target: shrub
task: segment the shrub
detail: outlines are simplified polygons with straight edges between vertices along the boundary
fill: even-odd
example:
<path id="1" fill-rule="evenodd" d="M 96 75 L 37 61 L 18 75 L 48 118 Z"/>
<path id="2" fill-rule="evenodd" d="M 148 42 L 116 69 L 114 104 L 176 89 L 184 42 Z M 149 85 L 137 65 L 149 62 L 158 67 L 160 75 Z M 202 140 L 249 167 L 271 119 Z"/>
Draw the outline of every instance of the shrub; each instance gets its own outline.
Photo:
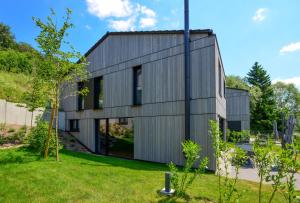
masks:
<path id="1" fill-rule="evenodd" d="M 8 131 L 8 133 L 12 133 L 16 131 L 15 130 L 14 128 L 9 128 Z"/>
<path id="2" fill-rule="evenodd" d="M 36 151 L 42 155 L 43 154 L 45 149 L 45 145 L 48 135 L 48 129 L 49 123 L 43 120 L 39 120 L 36 127 L 32 128 L 32 129 L 29 135 L 28 140 L 29 147 Z M 50 141 L 49 150 L 49 154 L 51 155 L 55 155 L 56 151 L 56 138 L 54 133 L 52 133 Z"/>
<path id="3" fill-rule="evenodd" d="M 245 151 L 234 145 L 238 142 L 242 140 L 240 138 L 244 137 L 242 132 L 239 137 L 237 136 L 230 140 L 234 143 L 229 143 L 221 139 L 223 133 L 219 129 L 218 122 L 212 120 L 209 121 L 210 128 L 209 133 L 212 138 L 214 151 L 214 155 L 216 159 L 216 173 L 218 177 L 218 194 L 219 192 L 218 202 L 222 203 L 223 202 L 238 202 L 241 195 L 238 190 L 237 183 L 239 171 L 242 165 L 246 162 L 247 158 Z M 234 179 L 230 178 L 231 166 L 234 165 Z M 221 175 L 225 176 L 223 182 L 222 180 Z M 231 134 L 229 130 L 229 134 Z M 230 136 L 227 137 L 230 138 Z"/>
<path id="4" fill-rule="evenodd" d="M 186 193 L 186 191 L 188 188 L 193 182 L 197 176 L 203 173 L 204 173 L 208 163 L 208 159 L 206 158 L 202 159 L 197 168 L 193 172 L 193 174 L 190 174 L 195 163 L 199 158 L 200 149 L 199 145 L 190 140 L 183 142 L 182 145 L 183 149 L 183 153 L 185 154 L 186 159 L 182 175 L 179 174 L 179 170 L 177 168 L 174 163 L 170 162 L 169 167 L 171 174 L 171 182 L 176 192 L 176 196 L 183 197 Z"/>

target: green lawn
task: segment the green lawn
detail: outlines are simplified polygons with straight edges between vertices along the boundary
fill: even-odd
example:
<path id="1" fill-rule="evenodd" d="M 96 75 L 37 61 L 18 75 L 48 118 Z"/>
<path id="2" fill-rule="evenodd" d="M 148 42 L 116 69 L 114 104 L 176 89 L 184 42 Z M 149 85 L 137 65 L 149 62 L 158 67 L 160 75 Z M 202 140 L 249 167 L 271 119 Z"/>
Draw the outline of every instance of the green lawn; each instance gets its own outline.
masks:
<path id="1" fill-rule="evenodd" d="M 46 161 L 41 159 L 35 154 L 24 148 L 19 149 L 0 150 L 0 202 L 112 202 L 137 202 L 141 203 L 148 202 L 182 202 L 185 200 L 175 199 L 169 199 L 158 194 L 157 191 L 163 187 L 164 181 L 164 172 L 168 168 L 163 164 L 159 164 L 128 160 L 102 156 L 97 156 L 61 150 L 61 162 L 56 162 L 52 159 Z M 216 200 L 217 194 L 217 178 L 212 174 L 207 174 L 202 177 L 197 179 L 188 193 L 190 197 L 190 202 L 204 202 L 205 199 Z M 240 181 L 238 187 L 245 192 L 240 202 L 256 202 L 257 198 L 257 184 L 252 182 Z M 264 198 L 270 194 L 270 186 L 264 186 Z M 283 202 L 283 197 L 277 194 L 275 202 Z"/>

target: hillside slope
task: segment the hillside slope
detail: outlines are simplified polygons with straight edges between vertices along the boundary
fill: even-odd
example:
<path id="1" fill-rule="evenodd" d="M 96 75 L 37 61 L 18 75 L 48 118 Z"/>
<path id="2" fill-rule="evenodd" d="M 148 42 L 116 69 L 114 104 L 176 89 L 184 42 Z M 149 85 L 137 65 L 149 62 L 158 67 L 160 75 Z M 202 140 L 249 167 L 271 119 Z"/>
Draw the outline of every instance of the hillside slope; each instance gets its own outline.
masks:
<path id="1" fill-rule="evenodd" d="M 0 72 L 0 99 L 4 99 L 8 101 L 18 103 L 22 103 L 23 101 L 22 96 L 24 92 L 28 91 L 30 87 L 29 83 L 30 79 L 30 76 L 19 73 L 12 73 L 1 71 Z"/>

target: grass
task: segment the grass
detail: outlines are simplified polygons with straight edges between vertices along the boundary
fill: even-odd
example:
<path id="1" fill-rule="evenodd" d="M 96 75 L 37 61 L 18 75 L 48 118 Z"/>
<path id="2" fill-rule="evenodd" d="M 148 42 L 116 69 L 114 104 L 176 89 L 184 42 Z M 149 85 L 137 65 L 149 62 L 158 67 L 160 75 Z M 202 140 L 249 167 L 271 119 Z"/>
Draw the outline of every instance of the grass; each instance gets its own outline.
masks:
<path id="1" fill-rule="evenodd" d="M 30 77 L 26 75 L 22 74 L 12 73 L 1 71 L 0 72 L 0 99 L 4 99 L 8 101 L 18 103 L 22 103 L 23 101 L 22 96 L 24 92 L 28 91 L 29 87 L 29 83 Z"/>
<path id="2" fill-rule="evenodd" d="M 46 161 L 41 159 L 34 153 L 25 148 L 0 150 L 0 202 L 112 202 L 184 202 L 187 200 L 181 199 L 169 198 L 159 195 L 158 191 L 163 187 L 164 181 L 164 173 L 167 169 L 166 165 L 139 161 L 128 160 L 102 156 L 97 156 L 61 150 L 61 162 L 55 162 L 52 158 Z M 190 198 L 188 202 L 205 202 L 207 199 L 216 201 L 217 195 L 217 177 L 212 174 L 206 174 L 196 180 L 188 192 Z M 238 188 L 244 192 L 240 202 L 256 202 L 258 184 L 253 182 L 241 181 L 238 184 Z M 270 194 L 271 186 L 265 185 L 263 191 L 263 198 L 266 199 Z M 283 197 L 277 193 L 274 202 L 284 202 Z"/>

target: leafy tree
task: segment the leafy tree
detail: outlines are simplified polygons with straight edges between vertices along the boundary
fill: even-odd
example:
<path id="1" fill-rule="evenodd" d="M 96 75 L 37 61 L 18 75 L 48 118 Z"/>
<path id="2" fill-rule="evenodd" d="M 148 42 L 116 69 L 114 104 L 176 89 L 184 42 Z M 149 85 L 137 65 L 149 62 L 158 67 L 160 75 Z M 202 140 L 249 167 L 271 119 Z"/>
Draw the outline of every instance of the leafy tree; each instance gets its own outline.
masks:
<path id="1" fill-rule="evenodd" d="M 9 26 L 4 24 L 5 23 L 0 23 L 0 50 L 3 49 L 14 48 L 16 43 L 15 42 L 15 38 L 11 31 Z"/>
<path id="2" fill-rule="evenodd" d="M 235 88 L 249 90 L 249 86 L 248 85 L 245 81 L 244 79 L 243 79 L 239 76 L 232 75 L 228 75 L 227 77 L 226 75 L 226 86 L 230 88 Z"/>
<path id="3" fill-rule="evenodd" d="M 248 73 L 246 79 L 251 88 L 255 88 L 255 92 L 257 96 L 256 103 L 251 102 L 251 128 L 255 130 L 262 131 L 268 131 L 272 130 L 272 123 L 276 118 L 276 106 L 273 89 L 271 83 L 270 77 L 261 65 L 255 62 L 251 69 Z"/>
<path id="4" fill-rule="evenodd" d="M 288 114 L 292 114 L 297 115 L 300 111 L 300 92 L 294 84 L 286 84 L 282 82 L 277 82 L 277 83 L 273 85 L 274 92 L 275 96 L 276 103 L 279 110 L 284 112 Z"/>
<path id="5" fill-rule="evenodd" d="M 86 67 L 85 59 L 80 53 L 75 51 L 74 49 L 66 39 L 68 35 L 67 30 L 73 27 L 73 24 L 70 22 L 71 18 L 71 10 L 67 8 L 66 14 L 63 18 L 63 22 L 61 27 L 58 26 L 55 19 L 56 15 L 52 9 L 51 11 L 51 15 L 47 17 L 46 23 L 37 18 L 33 18 L 36 25 L 40 29 L 40 33 L 36 39 L 40 49 L 44 57 L 44 63 L 37 68 L 37 77 L 44 81 L 45 89 L 44 87 L 45 93 L 49 96 L 51 104 L 51 113 L 48 131 L 48 136 L 44 153 L 44 157 L 47 158 L 48 156 L 49 143 L 51 138 L 51 134 L 54 117 L 56 113 L 56 140 L 57 144 L 56 153 L 56 160 L 59 161 L 58 150 L 58 124 L 59 116 L 58 111 L 60 103 L 61 94 L 67 86 L 70 93 L 64 97 L 80 93 L 83 94 L 87 92 L 86 88 L 79 92 L 77 90 L 74 86 L 78 80 L 83 81 L 87 79 L 88 74 Z M 69 50 L 63 50 L 62 47 L 67 47 Z M 79 61 L 76 63 L 73 61 Z"/>

